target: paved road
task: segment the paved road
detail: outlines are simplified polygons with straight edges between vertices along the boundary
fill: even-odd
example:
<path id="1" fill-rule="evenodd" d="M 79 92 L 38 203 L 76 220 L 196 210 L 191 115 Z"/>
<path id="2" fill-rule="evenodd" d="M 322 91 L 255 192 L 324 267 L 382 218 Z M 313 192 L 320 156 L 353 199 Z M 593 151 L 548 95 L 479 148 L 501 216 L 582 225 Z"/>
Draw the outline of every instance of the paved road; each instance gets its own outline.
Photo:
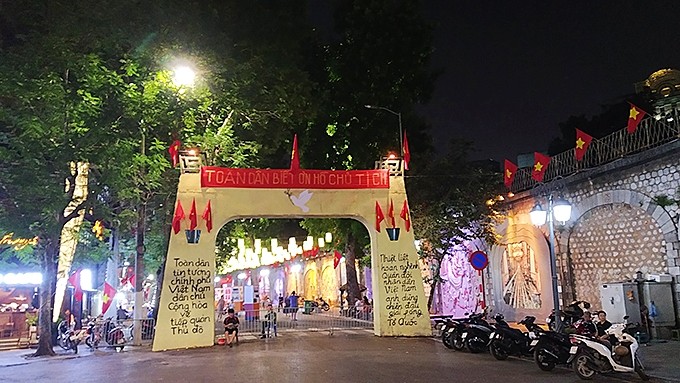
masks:
<path id="1" fill-rule="evenodd" d="M 521 360 L 496 361 L 488 354 L 477 355 L 449 351 L 439 342 L 429 338 L 378 338 L 363 330 L 347 330 L 330 336 L 325 332 L 293 334 L 283 334 L 277 338 L 262 340 L 246 337 L 239 346 L 232 348 L 217 346 L 209 348 L 154 353 L 145 348 L 118 353 L 98 350 L 93 353 L 82 347 L 78 357 L 60 357 L 43 360 L 32 360 L 20 365 L 4 365 L 0 370 L 0 382 L 192 382 L 273 382 L 278 383 L 355 382 L 378 383 L 409 382 L 464 382 L 468 383 L 481 382 L 579 382 L 578 378 L 569 370 L 558 370 L 551 373 L 542 372 L 532 363 Z M 622 382 L 619 378 L 599 377 L 594 382 Z M 630 381 L 640 381 L 636 376 L 628 375 Z"/>

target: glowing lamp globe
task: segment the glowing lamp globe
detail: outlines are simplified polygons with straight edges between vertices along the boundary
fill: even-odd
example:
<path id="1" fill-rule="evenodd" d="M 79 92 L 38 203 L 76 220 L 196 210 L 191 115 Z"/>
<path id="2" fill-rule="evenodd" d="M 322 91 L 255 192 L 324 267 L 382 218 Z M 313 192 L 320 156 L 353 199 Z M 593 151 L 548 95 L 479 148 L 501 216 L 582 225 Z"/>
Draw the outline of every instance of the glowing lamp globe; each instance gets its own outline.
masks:
<path id="1" fill-rule="evenodd" d="M 536 226 L 539 226 L 544 225 L 547 219 L 547 211 L 543 210 L 540 204 L 537 203 L 529 213 L 532 224 Z"/>
<path id="2" fill-rule="evenodd" d="M 565 199 L 560 198 L 555 201 L 553 206 L 553 210 L 554 218 L 558 221 L 563 223 L 569 220 L 571 216 L 571 211 L 572 207 Z"/>

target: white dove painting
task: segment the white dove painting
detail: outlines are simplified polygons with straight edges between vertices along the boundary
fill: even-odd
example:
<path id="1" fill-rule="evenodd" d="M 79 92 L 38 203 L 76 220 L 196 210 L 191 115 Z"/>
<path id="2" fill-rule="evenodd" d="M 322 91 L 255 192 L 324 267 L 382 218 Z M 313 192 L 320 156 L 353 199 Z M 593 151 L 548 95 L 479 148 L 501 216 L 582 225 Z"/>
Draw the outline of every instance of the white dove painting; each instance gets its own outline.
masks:
<path id="1" fill-rule="evenodd" d="M 291 193 L 287 193 L 292 203 L 306 213 L 310 210 L 306 205 L 311 198 L 313 193 L 306 189 L 306 190 L 302 191 L 297 197 Z"/>

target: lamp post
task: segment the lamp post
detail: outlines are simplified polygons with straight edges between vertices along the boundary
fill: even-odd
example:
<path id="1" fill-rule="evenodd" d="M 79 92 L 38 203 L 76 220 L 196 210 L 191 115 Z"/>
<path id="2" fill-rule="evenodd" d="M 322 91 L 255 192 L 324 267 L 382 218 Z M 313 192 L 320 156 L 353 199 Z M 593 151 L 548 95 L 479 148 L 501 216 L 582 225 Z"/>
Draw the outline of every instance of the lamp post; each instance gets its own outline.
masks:
<path id="1" fill-rule="evenodd" d="M 532 223 L 537 226 L 541 226 L 548 221 L 549 237 L 549 245 L 550 261 L 552 284 L 552 288 L 555 323 L 555 327 L 556 331 L 560 331 L 562 326 L 559 298 L 557 270 L 555 248 L 555 244 L 554 221 L 555 219 L 564 223 L 570 219 L 571 213 L 571 205 L 565 200 L 559 197 L 555 202 L 551 193 L 548 197 L 548 211 L 544 211 L 538 202 L 530 212 L 530 218 Z"/>
<path id="2" fill-rule="evenodd" d="M 394 111 L 388 108 L 380 106 L 366 105 L 365 106 L 367 109 L 380 110 L 386 111 L 398 117 L 399 129 L 399 136 L 400 154 L 400 158 L 403 158 L 403 135 L 402 120 L 401 113 L 397 112 Z"/>

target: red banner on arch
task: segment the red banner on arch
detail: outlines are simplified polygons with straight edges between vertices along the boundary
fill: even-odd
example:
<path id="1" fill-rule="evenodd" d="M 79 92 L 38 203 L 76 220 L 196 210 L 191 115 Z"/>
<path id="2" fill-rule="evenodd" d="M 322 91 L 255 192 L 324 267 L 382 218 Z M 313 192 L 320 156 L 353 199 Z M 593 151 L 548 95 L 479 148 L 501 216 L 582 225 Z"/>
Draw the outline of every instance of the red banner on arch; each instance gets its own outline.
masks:
<path id="1" fill-rule="evenodd" d="M 388 169 L 335 171 L 331 170 L 277 169 L 252 169 L 209 167 L 201 167 L 201 188 L 275 188 L 286 189 L 389 189 L 389 173 Z"/>

